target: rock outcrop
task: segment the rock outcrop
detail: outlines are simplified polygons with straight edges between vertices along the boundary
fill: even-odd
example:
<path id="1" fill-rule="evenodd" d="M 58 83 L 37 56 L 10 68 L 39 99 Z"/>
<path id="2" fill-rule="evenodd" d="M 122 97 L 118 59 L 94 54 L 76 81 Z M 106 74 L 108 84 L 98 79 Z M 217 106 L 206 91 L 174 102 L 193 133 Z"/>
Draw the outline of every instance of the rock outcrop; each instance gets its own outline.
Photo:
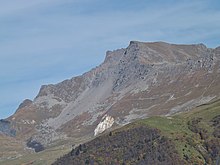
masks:
<path id="1" fill-rule="evenodd" d="M 103 120 L 99 123 L 94 131 L 94 136 L 95 136 L 101 133 L 110 128 L 111 128 L 114 123 L 114 118 L 110 116 L 106 115 L 101 119 Z"/>

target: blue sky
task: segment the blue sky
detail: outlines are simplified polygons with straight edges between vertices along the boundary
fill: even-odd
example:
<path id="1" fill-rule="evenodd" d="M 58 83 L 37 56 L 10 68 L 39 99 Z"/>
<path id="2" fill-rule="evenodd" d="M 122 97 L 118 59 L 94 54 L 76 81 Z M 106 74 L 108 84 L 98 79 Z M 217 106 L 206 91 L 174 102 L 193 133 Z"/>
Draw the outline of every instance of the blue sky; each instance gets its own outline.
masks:
<path id="1" fill-rule="evenodd" d="M 128 0 L 124 1 L 114 0 L 36 0 L 32 1 L 28 0 L 0 0 L 0 118 L 5 118 L 14 113 L 19 104 L 26 98 L 33 99 L 37 94 L 41 85 L 46 84 L 55 83 L 74 76 L 79 75 L 101 63 L 104 59 L 106 51 L 128 46 L 130 40 L 149 41 L 164 41 L 174 43 L 203 43 L 210 47 L 216 47 L 220 45 L 220 2 L 217 0 L 150 0 Z"/>

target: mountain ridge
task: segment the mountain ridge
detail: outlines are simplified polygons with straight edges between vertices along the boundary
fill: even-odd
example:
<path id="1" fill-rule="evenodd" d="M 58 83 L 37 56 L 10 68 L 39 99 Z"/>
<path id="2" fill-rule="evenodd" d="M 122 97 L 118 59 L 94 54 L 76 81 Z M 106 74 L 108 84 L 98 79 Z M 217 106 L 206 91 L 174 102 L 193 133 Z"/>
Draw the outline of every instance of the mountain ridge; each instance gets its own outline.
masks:
<path id="1" fill-rule="evenodd" d="M 218 47 L 214 49 L 208 48 L 203 44 L 183 45 L 164 43 L 166 42 L 154 42 L 148 43 L 135 41 L 131 41 L 128 47 L 111 51 L 107 51 L 105 59 L 103 63 L 89 71 L 79 76 L 68 79 L 56 84 L 43 85 L 33 101 L 27 100 L 19 107 L 15 114 L 7 119 L 11 123 L 10 127 L 16 130 L 16 138 L 26 142 L 31 140 L 42 144 L 45 148 L 62 139 L 81 138 L 94 138 L 94 131 L 105 115 L 111 116 L 114 120 L 112 128 L 118 127 L 129 123 L 137 119 L 158 115 L 169 115 L 180 112 L 189 110 L 199 105 L 204 104 L 214 99 L 219 98 L 220 64 L 219 58 L 220 52 Z"/>

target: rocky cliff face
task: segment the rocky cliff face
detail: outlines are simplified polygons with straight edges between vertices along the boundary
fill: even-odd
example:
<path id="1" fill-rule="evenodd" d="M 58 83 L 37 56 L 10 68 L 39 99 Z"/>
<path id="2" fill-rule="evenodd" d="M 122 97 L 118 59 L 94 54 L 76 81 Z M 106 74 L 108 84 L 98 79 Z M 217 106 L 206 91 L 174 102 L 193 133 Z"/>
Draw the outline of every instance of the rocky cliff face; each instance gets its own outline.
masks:
<path id="1" fill-rule="evenodd" d="M 95 136 L 101 133 L 110 128 L 111 128 L 114 123 L 114 118 L 110 116 L 106 115 L 101 119 L 103 120 L 99 123 L 94 131 L 94 136 Z"/>
<path id="2" fill-rule="evenodd" d="M 56 140 L 68 138 L 72 137 L 76 138 L 94 136 L 94 131 L 102 120 L 103 116 L 108 115 L 114 118 L 114 125 L 117 126 L 123 125 L 140 118 L 144 118 L 155 115 L 168 115 L 182 111 L 189 110 L 194 107 L 205 103 L 211 100 L 219 97 L 220 85 L 220 53 L 219 48 L 211 49 L 202 44 L 188 45 L 178 45 L 161 42 L 147 43 L 132 41 L 127 48 L 107 52 L 105 60 L 101 65 L 82 75 L 56 84 L 47 85 L 43 85 L 35 99 L 33 101 L 26 101 L 22 104 L 14 115 L 7 119 L 12 127 L 17 131 L 17 138 L 28 140 L 30 138 L 46 147 Z M 113 124 L 110 124 L 107 128 Z"/>

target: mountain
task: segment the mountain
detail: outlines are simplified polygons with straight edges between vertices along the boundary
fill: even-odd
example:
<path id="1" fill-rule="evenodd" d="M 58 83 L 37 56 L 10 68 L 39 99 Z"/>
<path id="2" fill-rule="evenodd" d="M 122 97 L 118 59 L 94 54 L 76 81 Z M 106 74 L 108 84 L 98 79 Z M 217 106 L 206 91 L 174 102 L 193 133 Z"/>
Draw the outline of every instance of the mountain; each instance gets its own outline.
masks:
<path id="1" fill-rule="evenodd" d="M 128 47 L 112 51 L 107 51 L 105 60 L 101 65 L 82 75 L 64 81 L 57 84 L 43 85 L 34 100 L 25 100 L 18 108 L 15 114 L 5 120 L 0 122 L 0 132 L 6 135 L 13 136 L 18 140 L 23 142 L 29 147 L 34 149 L 38 152 L 67 141 L 76 144 L 86 141 L 93 138 L 107 129 L 115 129 L 139 119 L 147 118 L 153 116 L 169 116 L 181 112 L 188 111 L 195 107 L 218 99 L 220 95 L 220 46 L 214 49 L 208 48 L 203 44 L 183 45 L 179 45 L 162 42 L 157 42 L 147 43 L 135 41 L 131 41 Z"/>
<path id="2" fill-rule="evenodd" d="M 129 164 L 142 165 L 155 164 L 160 165 L 193 164 L 220 164 L 220 158 L 220 100 L 198 107 L 190 112 L 178 114 L 171 117 L 152 117 L 134 122 L 123 127 L 106 133 L 89 142 L 77 146 L 70 152 L 57 160 L 53 165 L 84 164 L 103 164 L 101 165 L 120 164 L 126 165 Z"/>

